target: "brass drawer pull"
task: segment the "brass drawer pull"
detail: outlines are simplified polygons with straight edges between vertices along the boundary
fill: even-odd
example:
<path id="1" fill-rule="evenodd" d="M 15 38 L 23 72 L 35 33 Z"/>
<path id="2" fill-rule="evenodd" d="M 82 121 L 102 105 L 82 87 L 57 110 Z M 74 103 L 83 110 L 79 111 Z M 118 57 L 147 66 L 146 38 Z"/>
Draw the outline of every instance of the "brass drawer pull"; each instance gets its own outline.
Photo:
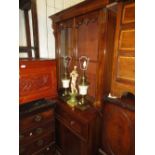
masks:
<path id="1" fill-rule="evenodd" d="M 40 122 L 42 118 L 42 116 L 38 115 L 36 115 L 34 119 L 36 122 Z"/>
<path id="2" fill-rule="evenodd" d="M 42 139 L 37 142 L 37 146 L 42 146 L 44 142 Z"/>
<path id="3" fill-rule="evenodd" d="M 34 134 L 31 132 L 30 131 L 29 136 L 32 136 Z"/>
<path id="4" fill-rule="evenodd" d="M 41 134 L 43 132 L 43 128 L 37 128 L 36 130 L 36 134 Z"/>

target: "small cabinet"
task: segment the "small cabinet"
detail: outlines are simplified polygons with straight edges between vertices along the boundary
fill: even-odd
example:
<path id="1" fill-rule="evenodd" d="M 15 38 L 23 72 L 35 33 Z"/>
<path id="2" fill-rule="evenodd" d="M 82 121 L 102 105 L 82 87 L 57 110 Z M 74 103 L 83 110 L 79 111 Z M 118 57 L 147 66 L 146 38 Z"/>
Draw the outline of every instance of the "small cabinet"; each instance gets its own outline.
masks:
<path id="1" fill-rule="evenodd" d="M 112 81 L 111 90 L 112 94 L 120 97 L 124 92 L 130 92 L 134 94 L 135 92 L 135 4 L 133 3 L 120 3 L 118 6 L 117 22 L 116 29 L 115 44 L 114 53 L 112 75 Z"/>
<path id="2" fill-rule="evenodd" d="M 77 109 L 74 110 L 64 103 L 63 101 L 59 100 L 57 104 L 56 111 L 56 129 L 57 127 L 56 134 L 56 145 L 58 149 L 61 153 L 63 155 L 94 155 L 97 153 L 99 142 L 99 119 L 97 113 L 97 111 L 92 107 L 91 107 L 85 111 L 81 111 Z"/>

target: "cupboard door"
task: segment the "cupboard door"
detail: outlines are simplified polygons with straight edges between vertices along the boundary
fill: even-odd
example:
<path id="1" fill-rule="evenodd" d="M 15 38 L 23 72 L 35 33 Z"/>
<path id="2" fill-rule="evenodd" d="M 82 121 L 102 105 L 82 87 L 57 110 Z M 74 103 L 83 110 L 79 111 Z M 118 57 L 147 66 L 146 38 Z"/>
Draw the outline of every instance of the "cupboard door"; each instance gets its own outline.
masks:
<path id="1" fill-rule="evenodd" d="M 124 6 L 121 2 L 118 7 L 117 23 L 116 28 L 115 44 L 114 55 L 113 71 L 112 80 L 112 84 L 111 88 L 112 94 L 117 96 L 121 96 L 123 92 L 130 92 L 134 93 L 135 75 L 135 4 L 133 3 L 124 4 Z"/>
<path id="2" fill-rule="evenodd" d="M 57 131 L 56 129 L 56 142 L 58 149 L 62 154 L 63 155 L 83 155 L 82 150 L 84 153 L 85 149 L 83 151 L 82 149 L 82 141 L 73 133 L 65 126 L 64 127 L 63 123 L 58 120 L 56 122 Z"/>
<path id="3" fill-rule="evenodd" d="M 76 53 L 77 65 L 79 65 L 79 64 L 78 60 L 80 56 L 86 56 L 90 59 L 88 69 L 86 73 L 88 78 L 89 83 L 90 83 L 88 91 L 88 95 L 93 98 L 95 98 L 96 90 L 97 79 L 96 74 L 97 76 L 98 55 L 98 45 L 99 39 L 98 41 L 99 35 L 99 25 L 98 21 L 99 11 L 96 11 L 80 16 L 76 18 Z M 80 73 L 80 70 L 79 71 Z"/>

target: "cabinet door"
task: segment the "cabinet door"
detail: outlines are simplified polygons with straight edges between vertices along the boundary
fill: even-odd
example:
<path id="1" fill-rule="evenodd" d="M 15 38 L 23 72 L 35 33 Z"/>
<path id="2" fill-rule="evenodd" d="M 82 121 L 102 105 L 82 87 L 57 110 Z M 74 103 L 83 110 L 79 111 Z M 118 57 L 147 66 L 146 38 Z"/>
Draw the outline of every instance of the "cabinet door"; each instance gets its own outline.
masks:
<path id="1" fill-rule="evenodd" d="M 123 5 L 121 2 L 118 8 L 117 22 L 116 31 L 115 41 L 114 58 L 113 69 L 112 82 L 111 91 L 112 89 L 112 94 L 117 96 L 121 96 L 123 92 L 130 92 L 134 93 L 135 73 L 135 4 L 133 3 Z"/>
<path id="2" fill-rule="evenodd" d="M 95 98 L 96 94 L 96 90 L 97 86 L 96 87 L 97 81 L 97 76 L 96 76 L 98 72 L 97 73 L 98 67 L 97 68 L 98 62 L 98 55 L 99 29 L 99 25 L 98 21 L 99 11 L 96 11 L 80 16 L 76 18 L 76 56 L 78 68 L 80 68 L 78 60 L 80 56 L 86 56 L 90 59 L 88 68 L 87 72 L 86 72 L 89 83 L 90 83 L 88 91 L 88 95 L 93 98 Z M 79 72 L 81 72 L 80 69 Z"/>
<path id="3" fill-rule="evenodd" d="M 61 88 L 61 80 L 63 76 L 64 72 L 64 57 L 67 56 L 71 56 L 73 58 L 74 55 L 73 54 L 74 50 L 73 45 L 73 21 L 72 19 L 70 20 L 64 21 L 58 24 L 57 31 L 57 37 L 58 41 L 55 43 L 57 43 L 56 48 L 57 52 L 56 50 L 56 55 L 58 62 L 58 87 Z M 70 69 L 72 65 L 71 63 L 70 65 L 69 72 L 70 70 Z M 73 61 L 70 62 L 73 63 Z"/>
<path id="4" fill-rule="evenodd" d="M 85 150 L 86 152 L 86 148 L 82 147 L 84 146 L 81 140 L 64 125 L 58 120 L 56 122 L 56 129 L 57 127 L 56 134 L 56 144 L 59 150 L 62 154 L 63 155 L 86 155 Z"/>

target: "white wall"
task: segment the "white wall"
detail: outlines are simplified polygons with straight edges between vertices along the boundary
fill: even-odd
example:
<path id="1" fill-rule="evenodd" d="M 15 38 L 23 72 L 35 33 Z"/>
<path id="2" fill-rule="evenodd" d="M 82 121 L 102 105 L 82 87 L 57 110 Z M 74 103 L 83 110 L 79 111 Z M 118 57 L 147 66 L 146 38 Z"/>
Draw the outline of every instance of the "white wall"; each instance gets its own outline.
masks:
<path id="1" fill-rule="evenodd" d="M 83 1 L 85 0 L 36 0 L 37 5 L 38 21 L 39 39 L 40 57 L 43 58 L 55 58 L 55 42 L 52 27 L 52 22 L 48 17 L 62 10 L 74 5 Z M 20 10 L 19 15 L 19 28 L 20 26 L 19 32 L 20 36 L 19 37 L 20 42 L 19 45 L 26 45 L 26 38 L 24 26 L 24 16 L 23 11 Z"/>

